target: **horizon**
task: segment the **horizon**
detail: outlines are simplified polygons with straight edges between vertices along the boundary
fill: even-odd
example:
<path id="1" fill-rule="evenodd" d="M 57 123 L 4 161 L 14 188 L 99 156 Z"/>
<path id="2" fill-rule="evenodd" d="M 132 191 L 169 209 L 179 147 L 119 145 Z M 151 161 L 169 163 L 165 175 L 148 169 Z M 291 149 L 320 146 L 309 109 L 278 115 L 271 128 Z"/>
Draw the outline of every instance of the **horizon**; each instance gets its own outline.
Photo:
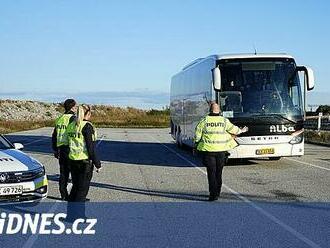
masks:
<path id="1" fill-rule="evenodd" d="M 297 64 L 310 66 L 315 72 L 316 83 L 315 90 L 321 92 L 330 92 L 330 86 L 327 82 L 330 77 L 330 63 L 328 59 L 330 52 L 327 47 L 330 42 L 330 34 L 323 31 L 328 29 L 330 6 L 328 1 L 315 1 L 302 4 L 297 0 L 286 2 L 284 8 L 277 2 L 244 1 L 219 3 L 215 0 L 179 2 L 174 0 L 162 1 L 123 1 L 119 2 L 109 1 L 43 1 L 32 0 L 18 2 L 0 1 L 0 35 L 1 39 L 0 54 L 0 81 L 1 89 L 7 92 L 50 92 L 131 91 L 137 89 L 147 89 L 158 92 L 168 92 L 171 77 L 193 60 L 213 54 L 244 53 L 253 53 L 256 47 L 257 53 L 288 53 L 296 59 Z"/>
<path id="2" fill-rule="evenodd" d="M 57 92 L 10 92 L 0 93 L 0 100 L 25 100 L 38 101 L 50 103 L 61 103 L 67 98 L 73 98 L 82 103 L 102 105 L 109 105 L 119 107 L 131 107 L 148 110 L 149 109 L 164 109 L 170 105 L 170 92 L 153 91 L 146 89 L 142 90 L 129 91 L 85 92 L 81 92 L 68 94 Z M 322 92 L 312 91 L 307 93 L 307 105 L 309 108 L 321 105 L 330 105 L 328 100 L 329 92 Z"/>

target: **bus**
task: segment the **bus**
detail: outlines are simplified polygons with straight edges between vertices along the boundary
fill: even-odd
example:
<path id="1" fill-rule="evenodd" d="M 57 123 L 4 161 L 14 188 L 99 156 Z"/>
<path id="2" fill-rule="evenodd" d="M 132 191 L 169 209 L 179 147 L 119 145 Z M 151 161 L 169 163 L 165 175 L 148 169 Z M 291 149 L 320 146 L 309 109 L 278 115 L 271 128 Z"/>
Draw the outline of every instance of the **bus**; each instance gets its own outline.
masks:
<path id="1" fill-rule="evenodd" d="M 172 77 L 171 81 L 170 98 L 171 133 L 178 146 L 194 146 L 194 135 L 196 126 L 201 119 L 208 114 L 210 103 L 215 102 L 220 105 L 223 116 L 229 119 L 234 124 L 240 127 L 247 126 L 249 131 L 234 138 L 239 146 L 229 152 L 231 158 L 268 158 L 275 161 L 282 157 L 299 156 L 304 155 L 304 123 L 306 108 L 306 92 L 314 88 L 314 74 L 311 68 L 304 66 L 297 66 L 293 57 L 286 54 L 232 54 L 230 55 L 213 55 L 193 61 Z M 303 85 L 300 84 L 300 77 L 303 77 Z"/>

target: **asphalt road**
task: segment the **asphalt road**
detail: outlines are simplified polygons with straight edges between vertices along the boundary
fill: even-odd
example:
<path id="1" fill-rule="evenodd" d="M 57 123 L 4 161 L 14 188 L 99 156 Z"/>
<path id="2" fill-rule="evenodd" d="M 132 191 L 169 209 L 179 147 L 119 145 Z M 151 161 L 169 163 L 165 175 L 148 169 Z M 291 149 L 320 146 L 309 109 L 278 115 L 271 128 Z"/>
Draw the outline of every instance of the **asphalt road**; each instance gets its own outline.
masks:
<path id="1" fill-rule="evenodd" d="M 191 151 L 178 149 L 173 142 L 168 129 L 99 129 L 98 150 L 102 161 L 103 169 L 100 174 L 94 173 L 89 195 L 95 210 L 99 207 L 98 214 L 106 219 L 99 231 L 99 247 L 103 246 L 102 240 L 110 247 L 324 247 L 330 247 L 330 147 L 305 144 L 305 156 L 298 158 L 283 158 L 279 161 L 271 161 L 267 159 L 251 160 L 243 162 L 233 161 L 224 169 L 223 176 L 224 184 L 220 200 L 212 203 L 207 202 L 208 190 L 205 168 L 201 166 L 200 158 L 192 156 Z M 58 181 L 59 174 L 57 161 L 52 154 L 50 142 L 51 128 L 45 128 L 36 130 L 16 133 L 7 136 L 13 142 L 22 142 L 25 146 L 25 152 L 36 158 L 45 165 L 49 181 L 49 197 L 45 200 L 50 208 L 59 202 Z M 50 238 L 43 236 L 36 239 L 24 239 L 26 247 L 46 245 Z M 64 247 L 72 247 L 72 243 L 67 244 L 67 239 L 57 238 L 57 245 Z M 92 242 L 89 237 L 78 242 Z M 103 214 L 104 209 L 109 209 Z"/>

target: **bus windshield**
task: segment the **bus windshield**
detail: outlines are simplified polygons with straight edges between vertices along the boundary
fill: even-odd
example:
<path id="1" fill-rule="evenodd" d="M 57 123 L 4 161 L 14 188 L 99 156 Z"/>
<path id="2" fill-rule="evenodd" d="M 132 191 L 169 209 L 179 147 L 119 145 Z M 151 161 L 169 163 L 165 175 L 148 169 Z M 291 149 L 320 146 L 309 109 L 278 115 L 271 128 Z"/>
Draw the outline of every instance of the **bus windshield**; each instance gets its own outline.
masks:
<path id="1" fill-rule="evenodd" d="M 301 120 L 303 117 L 301 89 L 298 74 L 295 70 L 296 66 L 293 59 L 242 59 L 240 60 L 230 60 L 220 61 L 219 66 L 221 71 L 222 89 L 218 94 L 218 101 L 221 106 L 224 116 L 231 118 L 240 117 L 267 116 L 277 115 L 286 119 L 294 121 Z"/>

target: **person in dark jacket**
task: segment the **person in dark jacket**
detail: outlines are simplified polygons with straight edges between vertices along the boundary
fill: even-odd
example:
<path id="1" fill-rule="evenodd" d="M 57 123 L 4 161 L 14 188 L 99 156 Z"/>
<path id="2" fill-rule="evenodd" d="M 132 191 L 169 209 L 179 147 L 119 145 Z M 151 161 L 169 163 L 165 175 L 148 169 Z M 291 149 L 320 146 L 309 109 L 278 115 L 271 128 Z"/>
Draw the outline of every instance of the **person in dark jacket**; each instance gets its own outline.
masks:
<path id="1" fill-rule="evenodd" d="M 91 109 L 88 105 L 83 105 L 78 107 L 77 117 L 75 121 L 69 124 L 67 131 L 68 138 L 69 142 L 69 155 L 71 171 L 72 181 L 73 185 L 69 197 L 69 201 L 78 202 L 85 202 L 89 190 L 90 184 L 93 174 L 94 166 L 98 173 L 101 169 L 101 163 L 97 156 L 96 147 L 96 136 L 97 138 L 96 130 L 90 121 L 91 115 Z"/>
<path id="2" fill-rule="evenodd" d="M 69 156 L 69 148 L 68 139 L 66 134 L 66 130 L 68 125 L 75 120 L 76 102 L 74 99 L 66 99 L 64 105 L 65 113 L 58 118 L 55 123 L 55 127 L 53 131 L 52 138 L 52 146 L 54 153 L 55 158 L 59 160 L 60 169 L 59 188 L 62 200 L 67 201 L 68 199 L 68 193 L 67 188 L 69 177 L 70 171 L 68 154 Z"/>

